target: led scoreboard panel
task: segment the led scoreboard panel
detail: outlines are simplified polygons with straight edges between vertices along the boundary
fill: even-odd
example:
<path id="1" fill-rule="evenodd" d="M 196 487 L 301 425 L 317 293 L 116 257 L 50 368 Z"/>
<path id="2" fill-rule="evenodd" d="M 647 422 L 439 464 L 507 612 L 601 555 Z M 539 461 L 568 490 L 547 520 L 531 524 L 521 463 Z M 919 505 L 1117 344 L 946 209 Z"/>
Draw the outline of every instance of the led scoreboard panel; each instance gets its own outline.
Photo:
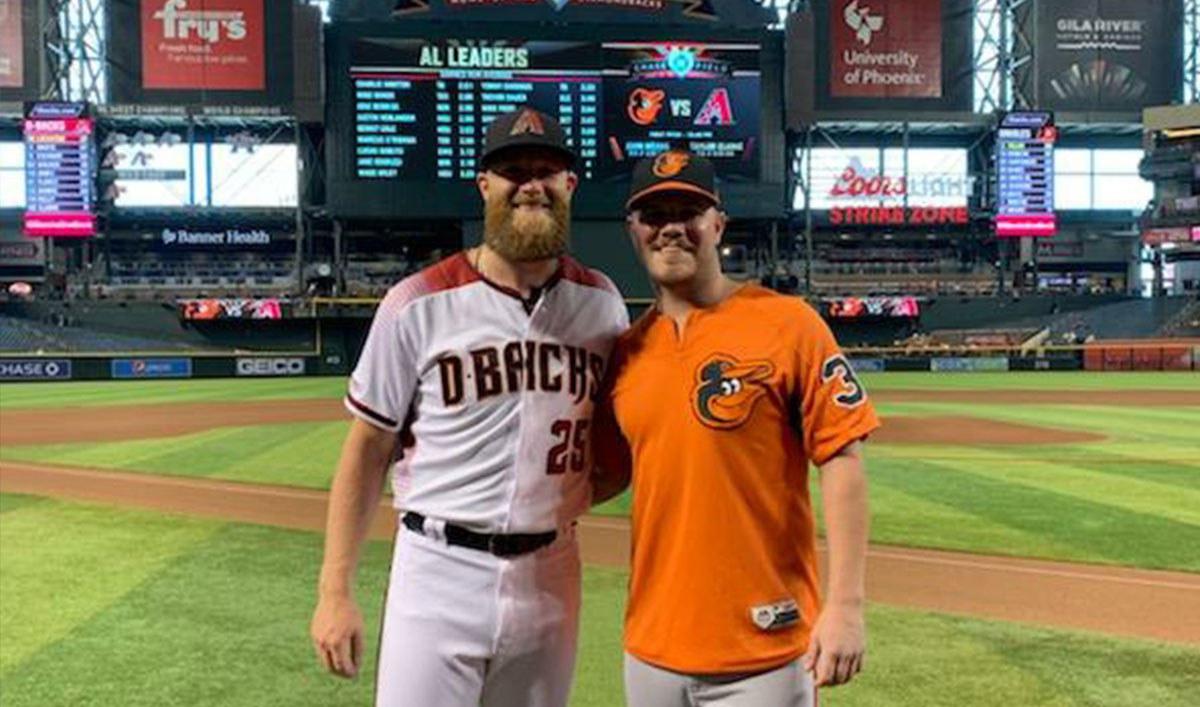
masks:
<path id="1" fill-rule="evenodd" d="M 760 173 L 757 150 L 760 133 L 761 78 L 758 65 L 760 48 L 758 44 L 628 42 L 603 44 L 606 69 L 605 94 L 605 142 L 606 176 L 628 174 L 629 163 L 681 145 L 714 161 L 723 180 L 755 181 Z"/>
<path id="2" fill-rule="evenodd" d="M 1050 112 L 1011 112 L 1004 117 L 997 133 L 997 162 L 998 184 L 995 228 L 997 236 L 1008 237 L 1034 236 L 1039 237 L 1055 235 L 1058 226 L 1054 209 L 1054 180 L 1053 149 L 1058 135 Z"/>
<path id="3" fill-rule="evenodd" d="M 559 118 L 580 161 L 576 169 L 582 179 L 594 178 L 597 157 L 601 99 L 601 70 L 595 60 L 589 67 L 587 47 L 567 42 L 529 42 L 519 46 L 481 46 L 428 42 L 419 39 L 359 40 L 352 75 L 354 102 L 355 176 L 360 179 L 408 180 L 447 179 L 475 179 L 486 126 L 495 116 L 530 104 Z"/>
<path id="4" fill-rule="evenodd" d="M 781 119 L 763 117 L 778 112 L 780 76 L 761 74 L 779 62 L 777 42 L 758 31 L 737 32 L 718 40 L 683 37 L 652 41 L 590 27 L 553 28 L 523 39 L 495 37 L 498 30 L 452 26 L 412 36 L 399 29 L 396 36 L 376 36 L 371 28 L 339 27 L 329 29 L 329 201 L 331 212 L 342 216 L 451 218 L 474 215 L 478 197 L 474 183 L 487 125 L 496 115 L 530 105 L 559 119 L 578 158 L 575 170 L 582 182 L 574 213 L 591 218 L 611 218 L 620 212 L 634 162 L 670 147 L 685 147 L 714 160 L 723 193 L 747 215 L 782 204 L 784 153 Z"/>
<path id="5" fill-rule="evenodd" d="M 24 232 L 29 237 L 94 236 L 96 231 L 93 203 L 94 121 L 85 116 L 86 105 L 82 104 L 30 103 L 23 126 L 26 154 L 26 210 L 24 216 Z"/>

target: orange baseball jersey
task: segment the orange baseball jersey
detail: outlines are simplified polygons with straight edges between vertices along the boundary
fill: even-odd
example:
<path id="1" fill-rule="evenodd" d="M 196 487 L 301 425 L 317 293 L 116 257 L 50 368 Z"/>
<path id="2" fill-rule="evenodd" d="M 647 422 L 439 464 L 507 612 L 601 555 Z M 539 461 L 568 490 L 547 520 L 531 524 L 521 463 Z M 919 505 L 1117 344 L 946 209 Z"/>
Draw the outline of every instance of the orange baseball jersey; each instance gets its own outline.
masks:
<path id="1" fill-rule="evenodd" d="M 643 661 L 680 672 L 723 673 L 770 669 L 804 653 L 819 605 L 814 519 L 809 496 L 809 461 L 819 465 L 880 426 L 872 405 L 828 327 L 806 302 L 748 284 L 713 308 L 693 311 L 681 336 L 670 318 L 649 312 L 619 339 L 613 361 L 610 405 L 600 405 L 595 447 L 601 468 L 631 460 L 633 475 L 633 530 L 632 571 L 625 627 L 625 650 Z"/>

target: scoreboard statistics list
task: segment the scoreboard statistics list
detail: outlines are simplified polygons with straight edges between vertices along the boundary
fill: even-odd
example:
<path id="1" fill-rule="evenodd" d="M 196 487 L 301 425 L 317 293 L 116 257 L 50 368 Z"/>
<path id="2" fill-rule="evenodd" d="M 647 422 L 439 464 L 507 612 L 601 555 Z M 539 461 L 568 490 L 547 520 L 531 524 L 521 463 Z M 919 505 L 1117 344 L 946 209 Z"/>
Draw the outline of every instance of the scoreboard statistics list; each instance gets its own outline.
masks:
<path id="1" fill-rule="evenodd" d="M 618 181 L 627 178 L 634 161 L 672 147 L 686 147 L 713 159 L 722 179 L 751 182 L 759 178 L 760 80 L 757 44 L 543 41 L 430 41 L 412 38 L 369 38 L 354 42 L 351 71 L 353 103 L 353 176 L 360 180 L 414 182 L 474 179 L 487 125 L 495 116 L 529 105 L 558 118 L 578 159 L 575 170 L 583 180 Z"/>
<path id="2" fill-rule="evenodd" d="M 571 44 L 539 42 L 520 47 L 486 47 L 425 44 L 419 40 L 393 41 L 397 59 L 417 59 L 409 65 L 353 69 L 355 105 L 355 176 L 365 179 L 391 179 L 434 176 L 439 179 L 474 179 L 486 127 L 495 116 L 528 105 L 537 106 L 561 119 L 570 146 L 581 159 L 576 168 L 582 178 L 592 178 L 596 164 L 601 85 L 600 70 L 558 65 L 562 56 L 570 54 Z"/>

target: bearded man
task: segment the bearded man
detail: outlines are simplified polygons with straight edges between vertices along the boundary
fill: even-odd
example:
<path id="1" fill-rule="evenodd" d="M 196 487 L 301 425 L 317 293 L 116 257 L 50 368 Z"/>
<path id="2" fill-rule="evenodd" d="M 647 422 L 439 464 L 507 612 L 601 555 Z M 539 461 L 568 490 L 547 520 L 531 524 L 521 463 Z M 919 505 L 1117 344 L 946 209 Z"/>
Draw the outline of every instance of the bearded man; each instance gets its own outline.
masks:
<path id="1" fill-rule="evenodd" d="M 629 324 L 623 300 L 609 279 L 567 257 L 571 200 L 579 179 L 571 170 L 574 159 L 559 123 L 531 107 L 500 116 L 488 127 L 477 185 L 485 203 L 485 243 L 428 268 L 393 287 L 378 308 L 364 350 L 351 378 L 345 406 L 355 416 L 332 484 L 323 564 L 311 634 L 318 657 L 331 673 L 353 678 L 363 666 L 363 622 L 353 591 L 357 560 L 390 467 L 400 520 L 384 612 L 375 701 L 377 707 L 406 705 L 559 707 L 566 705 L 573 676 L 580 601 L 580 564 L 574 524 L 592 501 L 589 423 L 614 340 Z"/>

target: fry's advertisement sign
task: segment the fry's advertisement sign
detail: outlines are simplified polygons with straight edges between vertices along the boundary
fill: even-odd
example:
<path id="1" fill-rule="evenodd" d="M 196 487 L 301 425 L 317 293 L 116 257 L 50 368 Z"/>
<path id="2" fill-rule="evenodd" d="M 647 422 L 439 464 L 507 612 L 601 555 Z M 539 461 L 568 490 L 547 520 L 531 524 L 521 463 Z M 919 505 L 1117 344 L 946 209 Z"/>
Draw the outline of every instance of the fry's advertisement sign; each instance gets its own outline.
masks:
<path id="1" fill-rule="evenodd" d="M 260 91 L 265 89 L 266 77 L 264 50 L 264 0 L 141 0 L 143 87 L 147 89 L 249 90 Z"/>

